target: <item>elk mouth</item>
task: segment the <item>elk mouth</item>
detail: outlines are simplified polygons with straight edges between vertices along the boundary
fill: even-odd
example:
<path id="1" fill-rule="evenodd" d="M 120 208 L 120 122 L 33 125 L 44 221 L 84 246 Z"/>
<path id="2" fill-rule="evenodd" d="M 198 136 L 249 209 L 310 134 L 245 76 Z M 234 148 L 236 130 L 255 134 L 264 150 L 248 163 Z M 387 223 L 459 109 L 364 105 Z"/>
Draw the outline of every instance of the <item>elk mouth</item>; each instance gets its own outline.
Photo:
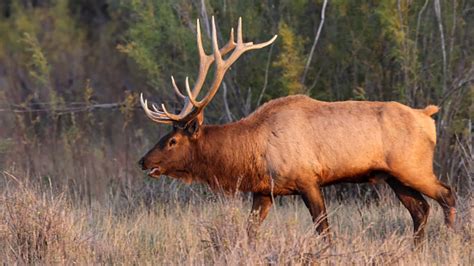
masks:
<path id="1" fill-rule="evenodd" d="M 148 170 L 147 171 L 147 175 L 150 177 L 155 178 L 159 178 L 163 175 L 168 175 L 172 177 L 178 178 L 189 175 L 189 172 L 185 170 L 175 170 L 169 171 L 159 166 L 155 166 L 157 167 L 152 167 Z"/>
<path id="2" fill-rule="evenodd" d="M 148 172 L 148 176 L 158 178 L 156 177 L 160 177 L 162 173 L 161 174 L 161 170 L 160 167 L 153 167 L 155 168 L 151 168 Z"/>

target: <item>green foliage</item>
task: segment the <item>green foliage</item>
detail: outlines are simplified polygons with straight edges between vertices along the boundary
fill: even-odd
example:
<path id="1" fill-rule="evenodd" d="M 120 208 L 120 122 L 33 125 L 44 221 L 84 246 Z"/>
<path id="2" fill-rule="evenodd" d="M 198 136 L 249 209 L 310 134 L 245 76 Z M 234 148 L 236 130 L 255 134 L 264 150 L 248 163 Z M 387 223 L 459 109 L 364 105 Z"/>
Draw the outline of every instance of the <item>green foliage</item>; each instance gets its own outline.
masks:
<path id="1" fill-rule="evenodd" d="M 30 54 L 31 59 L 27 67 L 29 69 L 29 73 L 37 84 L 38 86 L 43 87 L 50 87 L 50 83 L 49 79 L 50 73 L 50 67 L 44 54 L 38 42 L 38 40 L 26 32 L 22 41 L 25 43 L 26 49 Z"/>
<path id="2" fill-rule="evenodd" d="M 120 109 L 120 110 L 124 117 L 124 121 L 123 128 L 124 129 L 132 122 L 133 116 L 134 107 L 138 102 L 138 95 L 132 93 L 128 91 L 127 90 L 126 95 L 126 96 Z"/>
<path id="3" fill-rule="evenodd" d="M 300 81 L 304 68 L 304 59 L 302 53 L 303 42 L 302 38 L 298 37 L 286 23 L 282 22 L 279 28 L 279 34 L 282 40 L 282 45 L 281 52 L 277 60 L 274 65 L 280 68 L 282 72 L 281 82 L 282 86 L 288 90 L 288 94 L 296 94 L 304 92 L 304 85 Z"/>
<path id="4" fill-rule="evenodd" d="M 127 44 L 118 46 L 119 51 L 128 54 L 137 63 L 141 70 L 145 71 L 151 86 L 157 88 L 162 87 L 164 81 L 168 81 L 169 74 L 162 70 L 171 66 L 180 66 L 176 61 L 182 61 L 186 67 L 189 52 L 195 52 L 194 43 L 194 37 L 186 28 L 182 27 L 174 9 L 179 3 L 170 0 L 166 1 L 146 1 L 134 0 L 129 2 L 124 3 L 122 7 L 132 14 L 129 22 L 130 26 L 126 34 Z"/>
<path id="5" fill-rule="evenodd" d="M 57 119 L 56 110 L 64 106 L 64 99 L 58 95 L 52 83 L 50 78 L 51 72 L 51 68 L 45 55 L 37 39 L 29 34 L 25 32 L 23 39 L 21 41 L 24 43 L 27 54 L 30 59 L 26 64 L 26 68 L 33 80 L 33 83 L 40 89 L 48 91 L 50 104 L 51 102 L 52 111 L 51 116 L 52 114 L 53 119 Z M 33 95 L 34 98 L 38 98 L 38 95 L 34 94 Z"/>

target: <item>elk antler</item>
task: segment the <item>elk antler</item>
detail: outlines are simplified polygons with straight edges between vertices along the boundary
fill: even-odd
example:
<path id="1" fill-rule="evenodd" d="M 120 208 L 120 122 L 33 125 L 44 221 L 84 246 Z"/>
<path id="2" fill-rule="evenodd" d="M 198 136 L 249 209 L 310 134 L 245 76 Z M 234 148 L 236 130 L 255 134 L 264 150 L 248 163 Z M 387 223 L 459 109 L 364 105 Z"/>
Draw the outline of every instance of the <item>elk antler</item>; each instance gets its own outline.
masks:
<path id="1" fill-rule="evenodd" d="M 185 83 L 187 96 L 183 95 L 177 86 L 173 76 L 171 76 L 172 84 L 176 94 L 184 100 L 184 106 L 179 114 L 170 113 L 162 103 L 161 109 L 152 104 L 153 111 L 149 109 L 147 100 L 143 98 L 143 94 L 140 95 L 141 104 L 147 116 L 152 120 L 158 123 L 171 124 L 178 122 L 183 122 L 185 124 L 192 120 L 202 112 L 216 94 L 226 72 L 229 68 L 244 52 L 255 49 L 259 49 L 268 46 L 277 38 L 277 34 L 270 40 L 266 42 L 258 44 L 253 44 L 253 42 L 244 43 L 242 36 L 242 21 L 239 17 L 237 32 L 237 43 L 234 42 L 234 33 L 232 27 L 229 41 L 223 48 L 219 49 L 217 39 L 216 28 L 214 18 L 212 16 L 212 42 L 213 54 L 207 56 L 203 48 L 199 19 L 197 21 L 197 43 L 200 60 L 199 73 L 194 86 L 191 91 L 188 77 L 186 77 Z M 204 83 L 208 71 L 210 66 L 215 60 L 215 68 L 214 77 L 210 88 L 204 98 L 200 101 L 196 99 L 200 92 Z M 225 60 L 221 57 L 230 52 L 234 52 Z"/>

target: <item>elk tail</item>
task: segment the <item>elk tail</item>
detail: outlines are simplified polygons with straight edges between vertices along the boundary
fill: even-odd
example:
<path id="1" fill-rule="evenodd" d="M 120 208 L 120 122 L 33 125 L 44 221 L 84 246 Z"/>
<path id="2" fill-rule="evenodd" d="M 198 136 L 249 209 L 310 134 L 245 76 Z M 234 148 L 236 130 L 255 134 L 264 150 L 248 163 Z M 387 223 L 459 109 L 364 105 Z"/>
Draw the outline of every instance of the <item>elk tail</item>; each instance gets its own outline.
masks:
<path id="1" fill-rule="evenodd" d="M 423 109 L 420 109 L 421 112 L 428 116 L 431 116 L 435 114 L 439 111 L 439 107 L 434 105 L 429 105 Z"/>

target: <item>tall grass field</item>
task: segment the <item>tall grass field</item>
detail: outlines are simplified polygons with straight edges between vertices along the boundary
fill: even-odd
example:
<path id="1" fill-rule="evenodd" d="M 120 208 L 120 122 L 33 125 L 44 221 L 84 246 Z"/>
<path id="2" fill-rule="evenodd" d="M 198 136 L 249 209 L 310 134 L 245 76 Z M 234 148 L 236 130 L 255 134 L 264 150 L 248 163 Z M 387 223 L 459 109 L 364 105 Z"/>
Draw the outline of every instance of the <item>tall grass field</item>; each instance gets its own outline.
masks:
<path id="1" fill-rule="evenodd" d="M 155 189 L 160 197 L 145 198 L 143 194 L 107 195 L 102 202 L 74 201 L 72 192 L 56 190 L 47 185 L 40 186 L 4 171 L 2 193 L 0 197 L 0 258 L 4 264 L 132 264 L 171 265 L 288 265 L 307 265 L 311 263 L 325 265 L 386 265 L 472 265 L 474 258 L 474 227 L 471 220 L 474 213 L 474 200 L 470 198 L 458 198 L 458 217 L 455 231 L 444 226 L 442 210 L 435 202 L 430 200 L 431 214 L 428 221 L 426 241 L 418 248 L 414 248 L 412 236 L 412 222 L 407 210 L 401 205 L 388 187 L 381 185 L 374 188 L 380 196 L 370 199 L 362 193 L 340 201 L 331 199 L 328 204 L 332 238 L 331 242 L 316 234 L 308 211 L 299 197 L 278 199 L 266 221 L 262 225 L 255 241 L 249 241 L 246 230 L 250 201 L 246 195 L 225 196 L 211 193 L 201 186 L 185 187 L 175 182 L 165 180 Z M 338 188 L 330 188 L 324 192 L 332 198 L 337 198 Z"/>

